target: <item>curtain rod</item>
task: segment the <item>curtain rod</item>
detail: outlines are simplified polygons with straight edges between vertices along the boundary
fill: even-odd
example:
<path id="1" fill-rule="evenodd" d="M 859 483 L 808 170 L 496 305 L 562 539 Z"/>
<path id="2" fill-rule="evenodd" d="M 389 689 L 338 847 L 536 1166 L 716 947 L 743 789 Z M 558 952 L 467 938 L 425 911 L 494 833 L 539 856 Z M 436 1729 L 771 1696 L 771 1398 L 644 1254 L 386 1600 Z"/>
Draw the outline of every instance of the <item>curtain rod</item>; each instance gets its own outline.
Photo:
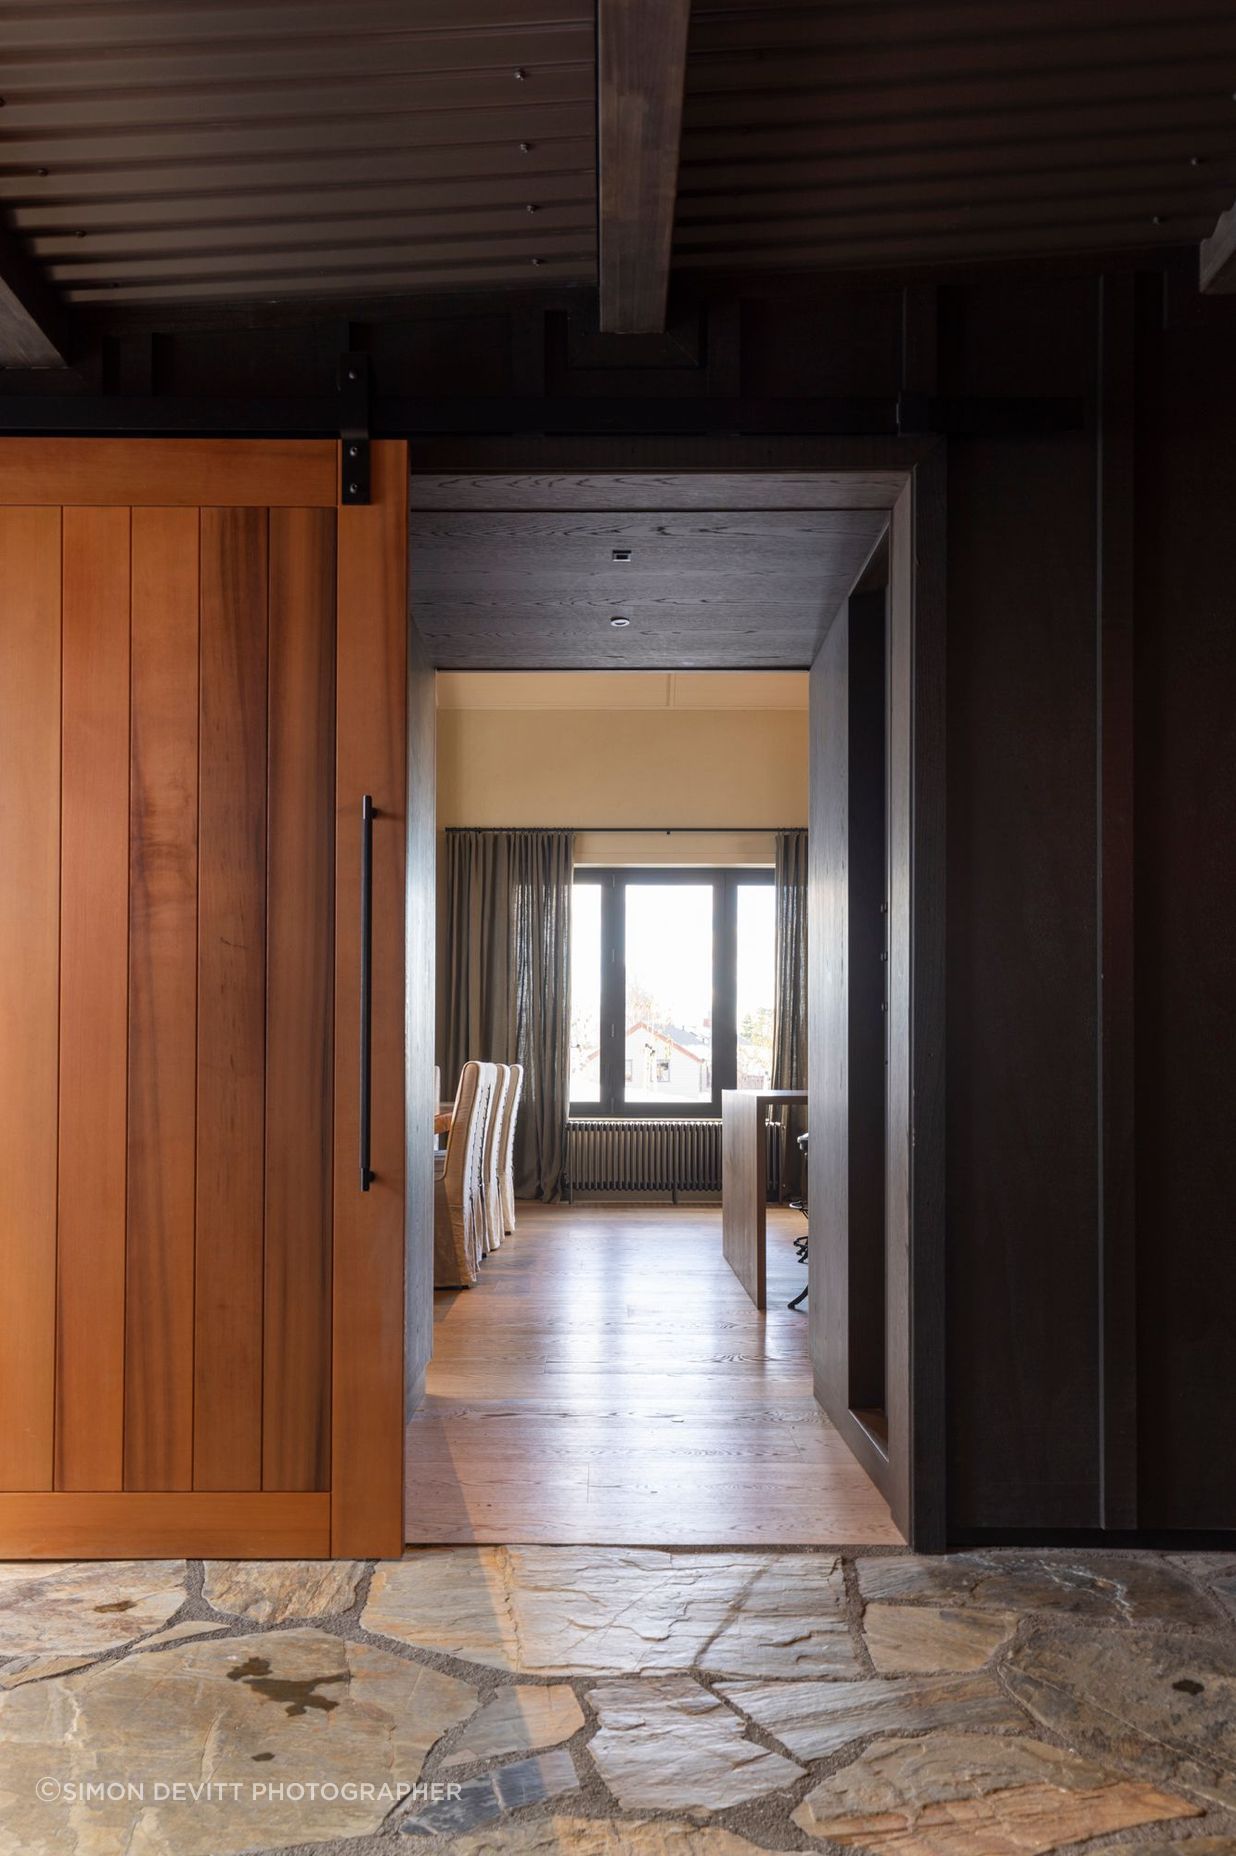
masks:
<path id="1" fill-rule="evenodd" d="M 788 831 L 806 831 L 807 827 L 759 825 L 705 827 L 701 826 L 612 826 L 573 825 L 567 826 L 477 827 L 458 826 L 444 828 L 449 832 L 485 830 L 501 831 L 556 830 L 579 834 L 668 835 L 682 834 L 703 835 L 765 835 Z"/>

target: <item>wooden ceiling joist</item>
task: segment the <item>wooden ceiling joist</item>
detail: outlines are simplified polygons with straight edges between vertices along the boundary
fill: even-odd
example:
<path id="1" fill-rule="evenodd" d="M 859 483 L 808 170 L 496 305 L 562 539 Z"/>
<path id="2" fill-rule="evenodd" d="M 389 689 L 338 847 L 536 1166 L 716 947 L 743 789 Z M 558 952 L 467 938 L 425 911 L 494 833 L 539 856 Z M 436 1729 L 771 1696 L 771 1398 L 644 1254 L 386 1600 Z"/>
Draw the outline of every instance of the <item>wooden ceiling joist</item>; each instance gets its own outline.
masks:
<path id="1" fill-rule="evenodd" d="M 690 0 L 600 0 L 598 21 L 599 317 L 601 331 L 621 334 L 661 333 L 664 329 L 678 171 Z"/>
<path id="2" fill-rule="evenodd" d="M 0 224 L 0 368 L 57 368 L 66 365 L 68 315 L 17 238 Z"/>
<path id="3" fill-rule="evenodd" d="M 1236 293 L 1236 205 L 1232 205 L 1219 219 L 1212 234 L 1201 243 L 1200 250 L 1200 288 L 1203 293 L 1216 295 Z"/>

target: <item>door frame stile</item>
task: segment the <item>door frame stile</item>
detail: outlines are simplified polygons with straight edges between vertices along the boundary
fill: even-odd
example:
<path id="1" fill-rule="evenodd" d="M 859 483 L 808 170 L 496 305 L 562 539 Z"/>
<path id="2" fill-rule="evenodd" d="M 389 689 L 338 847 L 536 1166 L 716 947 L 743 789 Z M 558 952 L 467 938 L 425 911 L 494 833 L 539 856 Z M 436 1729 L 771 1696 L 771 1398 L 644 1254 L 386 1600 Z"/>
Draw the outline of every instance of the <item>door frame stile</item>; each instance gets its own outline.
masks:
<path id="1" fill-rule="evenodd" d="M 405 1103 L 405 957 L 407 602 L 407 445 L 386 439 L 371 446 L 371 503 L 339 505 L 337 542 L 336 955 L 330 1547 L 332 1557 L 399 1557 L 403 1546 L 404 1310 L 406 1150 Z M 361 1061 L 362 803 L 372 797 L 372 908 L 369 956 L 373 1003 L 369 1051 L 371 1177 L 362 1191 L 359 1175 Z"/>

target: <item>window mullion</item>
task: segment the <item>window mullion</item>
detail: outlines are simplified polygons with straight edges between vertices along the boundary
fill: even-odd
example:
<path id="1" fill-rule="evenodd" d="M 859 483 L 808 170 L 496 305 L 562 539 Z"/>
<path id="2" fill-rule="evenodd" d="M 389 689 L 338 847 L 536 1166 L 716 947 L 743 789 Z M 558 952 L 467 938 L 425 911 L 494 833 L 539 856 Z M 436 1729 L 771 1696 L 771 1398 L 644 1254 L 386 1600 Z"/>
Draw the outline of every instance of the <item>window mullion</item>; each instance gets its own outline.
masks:
<path id="1" fill-rule="evenodd" d="M 713 1105 L 716 1112 L 720 1112 L 720 1096 L 723 1089 L 737 1087 L 737 1035 L 736 1012 L 737 970 L 737 885 L 732 872 L 718 872 L 714 884 L 713 1013 Z"/>
<path id="2" fill-rule="evenodd" d="M 601 1084 L 602 1112 L 611 1116 L 622 1111 L 622 1063 L 625 1040 L 625 881 L 617 872 L 609 872 L 605 879 L 602 907 L 602 1019 L 604 1030 L 601 1054 Z"/>

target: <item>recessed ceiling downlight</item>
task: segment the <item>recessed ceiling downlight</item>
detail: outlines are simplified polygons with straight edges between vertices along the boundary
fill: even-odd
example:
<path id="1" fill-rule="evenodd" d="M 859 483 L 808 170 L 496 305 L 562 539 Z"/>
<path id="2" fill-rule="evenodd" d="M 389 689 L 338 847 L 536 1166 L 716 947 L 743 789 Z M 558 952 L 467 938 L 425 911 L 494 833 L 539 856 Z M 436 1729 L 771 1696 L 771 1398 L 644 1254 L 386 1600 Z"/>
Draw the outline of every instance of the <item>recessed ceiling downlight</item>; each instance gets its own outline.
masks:
<path id="1" fill-rule="evenodd" d="M 609 622 L 611 627 L 619 629 L 628 628 L 631 623 L 629 617 L 618 615 L 610 616 Z"/>

